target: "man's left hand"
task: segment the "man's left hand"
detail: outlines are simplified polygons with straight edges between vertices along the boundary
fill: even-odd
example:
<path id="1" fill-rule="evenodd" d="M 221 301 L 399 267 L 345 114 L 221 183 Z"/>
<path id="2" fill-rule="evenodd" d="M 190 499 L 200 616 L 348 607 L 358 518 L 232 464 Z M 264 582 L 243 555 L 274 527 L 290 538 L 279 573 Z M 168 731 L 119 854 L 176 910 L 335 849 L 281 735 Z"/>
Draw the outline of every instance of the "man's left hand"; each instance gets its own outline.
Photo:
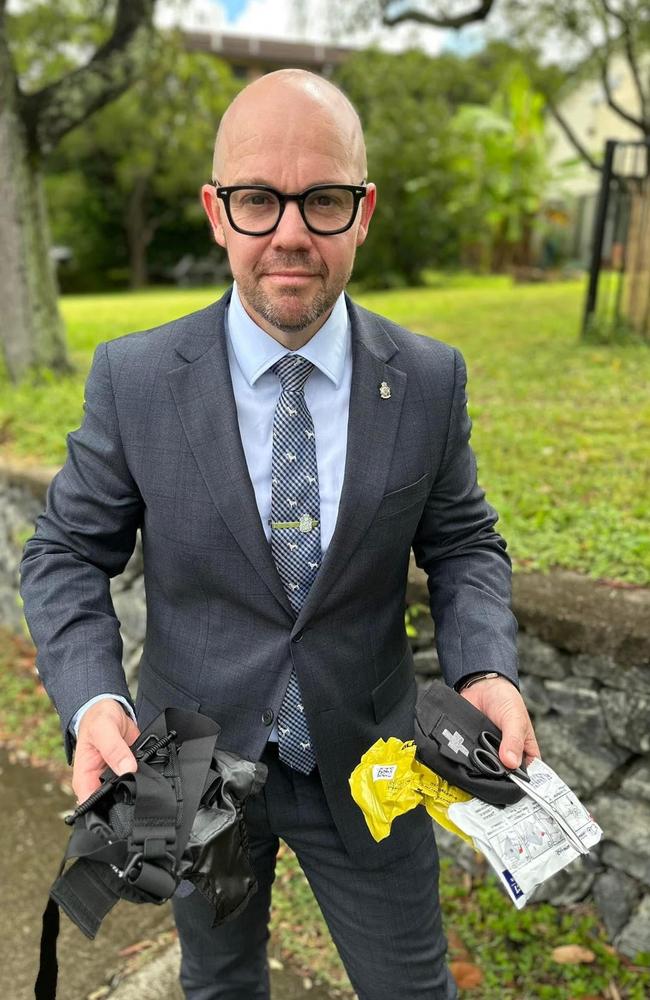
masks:
<path id="1" fill-rule="evenodd" d="M 502 734 L 499 756 L 503 764 L 510 769 L 518 767 L 523 759 L 526 764 L 534 757 L 540 757 L 540 751 L 529 715 L 518 689 L 504 677 L 481 680 L 461 692 L 462 696 L 483 713 L 501 730 Z"/>

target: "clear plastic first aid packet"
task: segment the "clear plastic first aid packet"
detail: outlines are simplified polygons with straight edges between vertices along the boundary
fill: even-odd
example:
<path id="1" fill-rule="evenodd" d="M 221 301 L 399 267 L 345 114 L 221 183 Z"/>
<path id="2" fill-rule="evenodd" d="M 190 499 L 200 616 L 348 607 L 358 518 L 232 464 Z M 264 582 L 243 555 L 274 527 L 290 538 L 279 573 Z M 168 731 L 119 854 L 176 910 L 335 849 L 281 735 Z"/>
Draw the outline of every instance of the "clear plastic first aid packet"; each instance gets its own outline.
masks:
<path id="1" fill-rule="evenodd" d="M 526 795 L 518 802 L 500 809 L 475 798 L 449 805 L 448 815 L 455 825 L 470 837 L 474 845 L 488 860 L 517 908 L 523 908 L 533 888 L 565 867 L 579 855 L 558 823 L 538 804 Z M 527 771 L 535 791 L 563 817 L 587 850 L 596 845 L 602 837 L 602 830 L 568 786 L 547 764 L 537 757 L 528 766 Z"/>

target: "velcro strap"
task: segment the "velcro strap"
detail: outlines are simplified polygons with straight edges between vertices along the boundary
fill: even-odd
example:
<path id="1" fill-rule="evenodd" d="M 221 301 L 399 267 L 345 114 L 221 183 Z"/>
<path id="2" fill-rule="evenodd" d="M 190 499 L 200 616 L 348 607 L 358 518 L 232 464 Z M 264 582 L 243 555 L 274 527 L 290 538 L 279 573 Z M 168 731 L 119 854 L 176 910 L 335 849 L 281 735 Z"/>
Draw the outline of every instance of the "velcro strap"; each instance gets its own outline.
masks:
<path id="1" fill-rule="evenodd" d="M 103 919 L 116 903 L 119 897 L 120 880 L 107 865 L 101 863 L 80 858 L 61 876 L 55 882 L 51 890 L 52 897 L 88 938 L 94 939 Z"/>

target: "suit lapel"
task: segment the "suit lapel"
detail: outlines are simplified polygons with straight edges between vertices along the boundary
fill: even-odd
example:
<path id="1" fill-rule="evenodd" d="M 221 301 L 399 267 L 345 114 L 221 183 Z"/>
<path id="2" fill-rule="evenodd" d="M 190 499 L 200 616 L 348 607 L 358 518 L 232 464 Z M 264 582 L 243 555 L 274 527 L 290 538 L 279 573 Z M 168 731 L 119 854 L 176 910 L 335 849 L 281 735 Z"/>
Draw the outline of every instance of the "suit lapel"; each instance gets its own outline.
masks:
<path id="1" fill-rule="evenodd" d="M 407 375 L 386 362 L 397 352 L 397 347 L 378 319 L 360 310 L 346 297 L 351 322 L 353 363 L 348 424 L 347 447 L 344 478 L 335 530 L 315 580 L 295 622 L 294 631 L 301 629 L 315 611 L 321 608 L 328 591 L 339 577 L 370 524 L 384 493 L 405 394 Z M 382 398 L 379 387 L 385 382 L 390 390 L 389 398 Z"/>
<path id="2" fill-rule="evenodd" d="M 276 567 L 262 526 L 241 440 L 227 354 L 225 326 L 225 314 L 230 295 L 226 294 L 219 302 L 193 317 L 193 325 L 175 348 L 188 363 L 168 373 L 169 382 L 187 439 L 214 503 L 242 550 L 274 596 L 291 617 L 295 617 Z"/>
<path id="3" fill-rule="evenodd" d="M 186 363 L 168 373 L 169 382 L 187 439 L 214 503 L 240 547 L 274 596 L 292 619 L 296 619 L 279 576 L 260 519 L 240 435 L 226 346 L 225 315 L 230 296 L 226 294 L 220 301 L 187 320 L 187 330 L 175 347 Z M 398 350 L 378 318 L 357 309 L 348 297 L 347 304 L 351 322 L 353 365 L 350 398 L 345 472 L 335 530 L 315 580 L 294 624 L 293 631 L 300 629 L 318 608 L 346 565 L 371 522 L 384 493 L 406 389 L 406 374 L 386 363 Z M 385 382 L 390 389 L 390 398 L 382 398 L 379 388 Z"/>

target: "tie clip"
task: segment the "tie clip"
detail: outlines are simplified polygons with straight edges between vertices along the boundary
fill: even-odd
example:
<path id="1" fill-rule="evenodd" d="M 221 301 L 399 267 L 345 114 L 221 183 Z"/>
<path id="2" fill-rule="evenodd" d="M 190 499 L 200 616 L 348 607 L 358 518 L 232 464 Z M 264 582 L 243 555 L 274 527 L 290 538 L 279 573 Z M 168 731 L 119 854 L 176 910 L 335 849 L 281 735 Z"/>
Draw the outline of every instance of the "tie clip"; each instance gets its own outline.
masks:
<path id="1" fill-rule="evenodd" d="M 309 532 L 319 524 L 319 521 L 313 518 L 308 514 L 302 514 L 299 520 L 293 521 L 274 521 L 269 518 L 269 523 L 272 529 L 287 529 L 291 528 L 296 529 L 303 533 Z"/>

